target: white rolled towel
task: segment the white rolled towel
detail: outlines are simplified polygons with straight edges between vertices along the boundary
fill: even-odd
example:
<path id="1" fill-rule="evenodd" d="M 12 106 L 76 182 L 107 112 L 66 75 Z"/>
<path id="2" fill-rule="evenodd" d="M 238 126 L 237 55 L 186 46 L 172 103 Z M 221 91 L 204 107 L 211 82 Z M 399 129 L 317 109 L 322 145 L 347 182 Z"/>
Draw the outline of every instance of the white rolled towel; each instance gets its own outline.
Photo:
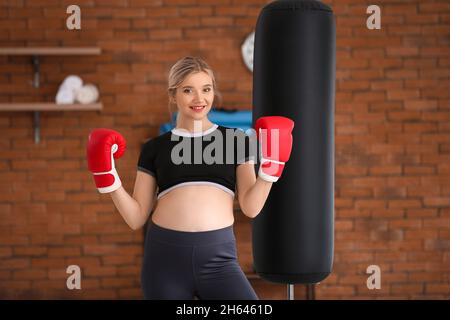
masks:
<path id="1" fill-rule="evenodd" d="M 79 103 L 83 104 L 87 104 L 96 102 L 99 96 L 99 94 L 98 90 L 96 86 L 92 84 L 86 84 L 81 88 L 76 91 L 75 98 Z"/>
<path id="2" fill-rule="evenodd" d="M 81 78 L 79 76 L 73 75 L 68 75 L 64 80 L 60 86 L 58 90 L 58 92 L 56 96 L 56 103 L 59 104 L 71 104 L 75 103 L 76 92 L 83 86 L 83 82 Z"/>
<path id="3" fill-rule="evenodd" d="M 70 90 L 74 90 L 75 91 L 79 89 L 83 86 L 83 82 L 81 78 L 79 76 L 75 75 L 71 75 L 67 76 L 61 85 L 61 86 L 66 88 Z"/>
<path id="4" fill-rule="evenodd" d="M 75 92 L 66 88 L 62 87 L 60 87 L 56 96 L 56 103 L 59 104 L 73 104 L 75 101 Z"/>

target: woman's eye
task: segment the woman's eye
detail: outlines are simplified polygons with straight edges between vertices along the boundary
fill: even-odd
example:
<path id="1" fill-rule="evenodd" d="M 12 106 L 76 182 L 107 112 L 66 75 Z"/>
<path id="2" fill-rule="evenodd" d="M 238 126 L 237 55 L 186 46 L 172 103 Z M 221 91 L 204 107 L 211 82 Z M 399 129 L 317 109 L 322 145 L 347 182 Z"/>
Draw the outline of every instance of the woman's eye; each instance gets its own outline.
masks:
<path id="1" fill-rule="evenodd" d="M 186 93 L 191 93 L 192 91 L 192 89 L 184 89 L 183 92 Z M 211 90 L 211 88 L 206 88 L 205 87 L 204 92 L 210 92 Z"/>

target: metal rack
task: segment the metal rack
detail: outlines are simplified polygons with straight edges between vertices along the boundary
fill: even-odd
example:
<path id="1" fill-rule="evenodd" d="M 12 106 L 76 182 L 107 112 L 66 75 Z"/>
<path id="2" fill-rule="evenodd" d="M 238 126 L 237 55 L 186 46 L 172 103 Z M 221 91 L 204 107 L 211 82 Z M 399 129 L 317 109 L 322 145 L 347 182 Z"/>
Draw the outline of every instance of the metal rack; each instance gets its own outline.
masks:
<path id="1" fill-rule="evenodd" d="M 101 49 L 97 47 L 63 47 L 37 47 L 19 48 L 12 47 L 8 48 L 0 48 L 0 55 L 27 55 L 31 56 L 31 61 L 33 68 L 33 87 L 37 90 L 40 86 L 40 80 L 41 76 L 40 71 L 40 56 L 45 55 L 97 55 L 101 54 Z M 102 109 L 103 107 L 102 103 L 86 104 L 79 104 L 61 105 L 54 103 L 0 103 L 0 111 L 33 111 L 34 140 L 37 145 L 40 141 L 40 111 L 97 111 Z"/>

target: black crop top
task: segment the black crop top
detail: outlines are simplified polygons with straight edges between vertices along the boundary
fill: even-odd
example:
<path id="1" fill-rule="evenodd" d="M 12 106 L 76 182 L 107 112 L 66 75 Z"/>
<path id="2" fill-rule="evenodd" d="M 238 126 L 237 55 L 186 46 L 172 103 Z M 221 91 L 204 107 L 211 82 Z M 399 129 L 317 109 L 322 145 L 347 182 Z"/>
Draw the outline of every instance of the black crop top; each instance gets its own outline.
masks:
<path id="1" fill-rule="evenodd" d="M 193 133 L 180 129 L 174 129 L 148 141 L 142 147 L 138 163 L 138 170 L 145 172 L 155 177 L 158 187 L 158 199 L 175 188 L 186 185 L 210 185 L 215 186 L 234 196 L 236 181 L 236 169 L 238 165 L 248 161 L 256 162 L 256 143 L 249 143 L 255 141 L 241 129 L 229 128 L 215 124 L 204 132 Z"/>

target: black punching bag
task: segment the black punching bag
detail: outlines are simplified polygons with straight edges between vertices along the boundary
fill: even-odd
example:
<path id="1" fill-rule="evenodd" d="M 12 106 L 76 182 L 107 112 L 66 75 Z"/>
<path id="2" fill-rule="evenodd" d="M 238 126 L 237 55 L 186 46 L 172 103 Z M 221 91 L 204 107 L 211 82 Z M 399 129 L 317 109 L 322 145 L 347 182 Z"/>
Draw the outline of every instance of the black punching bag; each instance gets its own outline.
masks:
<path id="1" fill-rule="evenodd" d="M 265 205 L 260 213 L 253 221 L 253 248 L 254 268 L 261 278 L 273 282 L 292 284 L 298 283 L 311 284 L 319 282 L 331 273 L 333 260 L 334 232 L 334 103 L 335 81 L 335 22 L 333 13 L 330 7 L 318 1 L 296 0 L 278 0 L 267 5 L 262 9 L 257 22 L 255 37 L 253 79 L 253 124 L 261 116 L 284 116 L 294 120 L 292 153 L 279 180 L 274 183 Z"/>

